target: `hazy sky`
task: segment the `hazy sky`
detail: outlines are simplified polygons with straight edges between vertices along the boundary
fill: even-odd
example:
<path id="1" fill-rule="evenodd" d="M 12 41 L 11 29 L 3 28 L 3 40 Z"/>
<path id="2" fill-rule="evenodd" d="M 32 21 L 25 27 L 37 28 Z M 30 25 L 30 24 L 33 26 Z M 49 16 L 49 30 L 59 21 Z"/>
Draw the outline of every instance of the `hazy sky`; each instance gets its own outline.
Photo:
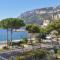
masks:
<path id="1" fill-rule="evenodd" d="M 45 7 L 54 6 L 60 5 L 60 0 L 0 0 L 0 20 L 6 18 L 13 17 L 17 17 L 18 16 L 22 13 L 26 11 L 33 10 L 31 9 L 41 8 Z"/>

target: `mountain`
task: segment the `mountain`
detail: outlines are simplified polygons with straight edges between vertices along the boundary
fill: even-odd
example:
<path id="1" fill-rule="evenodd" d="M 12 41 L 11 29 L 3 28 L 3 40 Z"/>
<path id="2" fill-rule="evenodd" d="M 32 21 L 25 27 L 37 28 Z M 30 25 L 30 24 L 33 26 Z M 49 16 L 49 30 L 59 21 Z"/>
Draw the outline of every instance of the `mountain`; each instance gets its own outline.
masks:
<path id="1" fill-rule="evenodd" d="M 60 5 L 56 7 L 50 7 L 44 8 L 36 9 L 29 11 L 27 11 L 23 13 L 19 16 L 18 17 L 18 18 L 22 18 L 25 22 L 27 24 L 31 24 L 29 23 L 33 24 L 33 23 L 37 24 L 42 25 L 44 20 L 47 20 L 52 21 L 54 17 L 54 19 L 56 19 L 60 18 Z"/>

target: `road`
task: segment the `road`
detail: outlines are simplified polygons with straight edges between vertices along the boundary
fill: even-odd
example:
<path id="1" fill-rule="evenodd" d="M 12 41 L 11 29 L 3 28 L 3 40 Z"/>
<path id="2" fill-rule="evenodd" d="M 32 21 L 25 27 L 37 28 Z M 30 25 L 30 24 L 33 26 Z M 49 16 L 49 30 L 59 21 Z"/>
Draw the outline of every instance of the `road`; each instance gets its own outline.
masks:
<path id="1" fill-rule="evenodd" d="M 7 59 L 11 56 L 19 55 L 22 54 L 22 53 L 24 49 L 24 52 L 31 51 L 32 49 L 32 46 L 31 45 L 28 47 L 23 48 L 23 49 L 22 51 L 22 48 L 18 49 L 17 48 L 12 50 L 6 51 L 8 50 L 6 50 L 2 52 L 0 52 L 0 56 L 6 59 Z M 46 44 L 41 44 L 41 48 L 51 48 L 53 46 Z M 40 44 L 37 44 L 33 46 L 34 49 L 36 49 L 40 48 Z"/>

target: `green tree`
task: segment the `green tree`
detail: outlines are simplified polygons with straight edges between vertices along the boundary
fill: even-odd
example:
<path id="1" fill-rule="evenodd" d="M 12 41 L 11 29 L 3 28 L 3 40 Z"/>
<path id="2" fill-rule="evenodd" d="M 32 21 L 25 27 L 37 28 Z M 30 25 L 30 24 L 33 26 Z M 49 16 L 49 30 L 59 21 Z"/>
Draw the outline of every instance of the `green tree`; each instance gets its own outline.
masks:
<path id="1" fill-rule="evenodd" d="M 16 18 L 9 18 L 9 20 L 8 18 L 9 22 L 11 33 L 11 46 L 12 44 L 12 35 L 13 29 L 19 29 L 24 26 L 25 26 L 25 25 L 22 19 Z"/>
<path id="2" fill-rule="evenodd" d="M 32 35 L 36 34 L 34 33 L 39 33 L 40 31 L 40 29 L 38 25 L 32 24 L 30 24 L 26 26 L 26 30 L 27 30 L 30 35 L 31 33 L 30 38 L 30 42 L 32 46 L 33 51 L 34 53 L 34 49 L 31 37 L 32 37 Z"/>
<path id="3" fill-rule="evenodd" d="M 5 19 L 4 19 L 0 21 L 0 25 L 1 29 L 6 29 L 7 33 L 7 40 L 6 38 L 7 42 L 7 47 L 8 45 L 8 33 L 9 25 L 8 21 L 9 23 L 8 19 L 6 22 Z"/>
<path id="4" fill-rule="evenodd" d="M 55 37 L 56 35 L 57 41 L 58 43 L 58 38 L 60 34 L 60 20 L 55 20 L 51 22 L 46 28 L 47 32 L 50 33 L 50 32 L 55 30 L 56 31 L 58 32 L 54 32 Z"/>
<path id="5" fill-rule="evenodd" d="M 46 38 L 46 34 L 47 34 L 46 30 L 44 28 L 40 28 L 40 32 L 38 36 L 37 37 L 38 40 L 40 44 L 40 48 L 41 48 L 41 44 L 42 40 Z"/>
<path id="6" fill-rule="evenodd" d="M 34 33 L 39 33 L 40 31 L 40 27 L 38 25 L 32 24 L 30 24 L 26 26 L 26 31 L 27 29 L 28 33 L 32 34 L 30 36 L 30 41 L 32 45 L 32 40 L 31 39 L 32 35 L 36 34 Z"/>
<path id="7" fill-rule="evenodd" d="M 25 26 L 25 25 L 22 19 L 16 18 L 8 18 L 1 20 L 0 24 L 1 22 L 0 26 L 5 29 L 7 29 L 8 32 L 8 28 L 10 31 L 11 29 L 11 46 L 12 44 L 12 33 L 13 29 L 18 29 L 24 26 Z M 7 42 L 8 40 L 8 33 L 7 34 Z"/>
<path id="8" fill-rule="evenodd" d="M 53 21 L 49 24 L 48 25 L 46 28 L 47 32 L 49 33 L 54 30 L 58 31 L 59 33 L 60 31 L 60 20 L 55 20 Z"/>

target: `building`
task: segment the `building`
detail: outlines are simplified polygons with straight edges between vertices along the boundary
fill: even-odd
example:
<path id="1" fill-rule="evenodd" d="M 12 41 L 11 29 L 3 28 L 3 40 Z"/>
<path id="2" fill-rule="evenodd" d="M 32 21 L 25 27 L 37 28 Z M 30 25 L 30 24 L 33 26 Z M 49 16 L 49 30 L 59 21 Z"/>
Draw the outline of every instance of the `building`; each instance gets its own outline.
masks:
<path id="1" fill-rule="evenodd" d="M 50 20 L 44 20 L 42 26 L 43 28 L 47 26 L 50 22 Z"/>

